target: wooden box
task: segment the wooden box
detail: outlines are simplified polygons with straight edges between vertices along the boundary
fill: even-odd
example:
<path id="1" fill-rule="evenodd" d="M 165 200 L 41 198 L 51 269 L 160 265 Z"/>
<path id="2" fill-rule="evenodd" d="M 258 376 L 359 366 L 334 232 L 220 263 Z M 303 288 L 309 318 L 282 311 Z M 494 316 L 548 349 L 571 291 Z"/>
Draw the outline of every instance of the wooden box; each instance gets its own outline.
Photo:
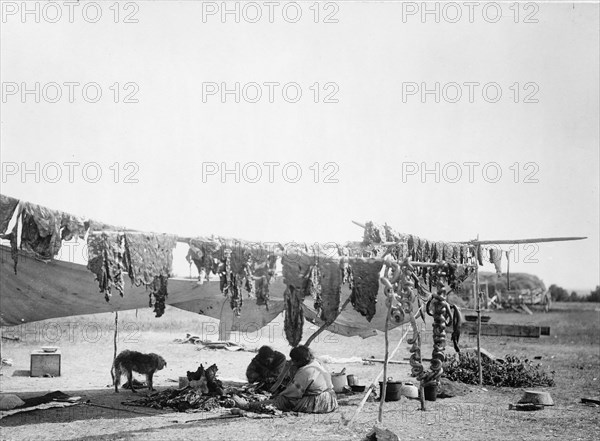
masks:
<path id="1" fill-rule="evenodd" d="M 31 353 L 30 372 L 30 377 L 42 377 L 47 374 L 54 377 L 57 377 L 61 375 L 61 355 L 60 351 L 52 352 L 51 353 L 40 350 L 36 350 Z"/>

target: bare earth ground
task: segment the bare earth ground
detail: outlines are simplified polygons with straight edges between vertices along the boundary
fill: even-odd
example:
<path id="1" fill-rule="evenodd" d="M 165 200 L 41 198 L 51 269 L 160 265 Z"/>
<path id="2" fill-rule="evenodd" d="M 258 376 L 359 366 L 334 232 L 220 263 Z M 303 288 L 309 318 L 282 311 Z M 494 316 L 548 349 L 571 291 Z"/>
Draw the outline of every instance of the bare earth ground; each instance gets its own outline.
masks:
<path id="1" fill-rule="evenodd" d="M 56 439 L 182 439 L 238 439 L 361 440 L 377 422 L 378 402 L 368 402 L 354 424 L 349 428 L 342 423 L 354 413 L 363 394 L 339 395 L 340 410 L 330 415 L 307 415 L 255 420 L 245 418 L 213 419 L 222 412 L 180 413 L 158 411 L 148 408 L 124 406 L 120 402 L 133 398 L 130 390 L 115 394 L 111 388 L 110 366 L 113 356 L 114 314 L 102 314 L 45 321 L 2 330 L 4 336 L 20 336 L 20 342 L 3 340 L 2 357 L 13 359 L 13 366 L 2 368 L 0 392 L 15 392 L 24 399 L 57 390 L 80 396 L 89 403 L 62 409 L 51 409 L 10 416 L 0 420 L 0 440 Z M 582 397 L 600 396 L 600 310 L 597 304 L 554 304 L 551 313 L 536 312 L 533 316 L 511 312 L 491 312 L 493 323 L 528 323 L 551 327 L 551 335 L 536 339 L 500 337 L 482 337 L 482 347 L 498 356 L 509 354 L 532 358 L 541 355 L 540 362 L 550 371 L 555 371 L 556 386 L 548 389 L 556 405 L 537 412 L 508 411 L 508 404 L 516 402 L 522 394 L 522 389 L 471 387 L 471 392 L 465 396 L 427 402 L 427 412 L 420 412 L 418 402 L 409 400 L 386 403 L 382 427 L 390 429 L 402 439 L 508 439 L 533 440 L 553 438 L 562 439 L 596 439 L 599 432 L 600 407 L 590 407 L 579 403 Z M 189 332 L 214 341 L 218 338 L 213 320 L 169 308 L 161 319 L 155 319 L 149 310 L 120 312 L 118 348 L 160 353 L 166 358 L 169 366 L 155 375 L 155 385 L 160 389 L 177 386 L 177 378 L 201 363 L 218 365 L 220 378 L 226 380 L 243 380 L 245 368 L 255 353 L 218 350 L 200 350 L 194 345 L 173 343 Z M 342 337 L 325 332 L 312 346 L 317 355 L 336 358 L 369 357 L 383 358 L 383 335 L 366 339 Z M 57 378 L 28 378 L 30 351 L 46 345 L 60 346 L 62 354 L 62 376 Z M 269 344 L 287 354 L 290 349 L 282 335 L 283 321 L 276 321 L 260 331 L 236 335 L 238 341 L 250 349 Z M 344 367 L 368 385 L 381 369 L 381 364 L 327 364 L 330 371 L 339 371 Z M 408 365 L 391 365 L 389 375 L 398 380 L 410 380 Z M 426 357 L 431 349 L 430 321 L 422 354 Z M 401 328 L 390 332 L 391 347 L 395 346 L 402 333 Z M 409 355 L 405 342 L 394 359 L 401 360 Z M 463 336 L 463 346 L 476 346 L 475 338 Z M 306 326 L 305 338 L 317 328 Z M 148 392 L 143 389 L 137 394 L 144 395 Z"/>

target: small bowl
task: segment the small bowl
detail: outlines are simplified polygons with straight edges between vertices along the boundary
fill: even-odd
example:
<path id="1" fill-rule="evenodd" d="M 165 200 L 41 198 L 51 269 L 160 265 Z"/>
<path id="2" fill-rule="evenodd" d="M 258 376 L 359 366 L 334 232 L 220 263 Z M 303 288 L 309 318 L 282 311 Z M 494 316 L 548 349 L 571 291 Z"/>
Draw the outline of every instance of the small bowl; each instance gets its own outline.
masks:
<path id="1" fill-rule="evenodd" d="M 361 385 L 352 385 L 351 388 L 352 391 L 355 392 L 364 392 L 366 387 L 367 386 Z"/>
<path id="2" fill-rule="evenodd" d="M 42 347 L 43 352 L 49 353 L 53 353 L 57 351 L 58 349 L 58 347 L 53 347 L 45 346 L 47 347 Z"/>
<path id="3" fill-rule="evenodd" d="M 518 404 L 529 404 L 549 406 L 553 406 L 554 404 L 553 400 L 548 392 L 543 392 L 526 390 L 521 398 L 518 402 Z"/>

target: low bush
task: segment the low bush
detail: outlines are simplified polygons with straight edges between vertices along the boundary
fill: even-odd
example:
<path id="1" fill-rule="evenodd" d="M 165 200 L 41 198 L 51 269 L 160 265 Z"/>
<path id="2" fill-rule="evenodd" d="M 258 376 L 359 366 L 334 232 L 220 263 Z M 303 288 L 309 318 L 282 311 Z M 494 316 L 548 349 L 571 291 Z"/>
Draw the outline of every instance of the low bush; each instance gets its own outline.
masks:
<path id="1" fill-rule="evenodd" d="M 493 361 L 482 358 L 482 379 L 484 385 L 503 387 L 521 387 L 554 386 L 554 370 L 549 374 L 537 363 L 508 354 L 503 361 Z M 450 380 L 474 385 L 479 384 L 479 377 L 477 359 L 477 355 L 473 353 L 462 353 L 449 356 L 444 366 L 444 376 Z"/>

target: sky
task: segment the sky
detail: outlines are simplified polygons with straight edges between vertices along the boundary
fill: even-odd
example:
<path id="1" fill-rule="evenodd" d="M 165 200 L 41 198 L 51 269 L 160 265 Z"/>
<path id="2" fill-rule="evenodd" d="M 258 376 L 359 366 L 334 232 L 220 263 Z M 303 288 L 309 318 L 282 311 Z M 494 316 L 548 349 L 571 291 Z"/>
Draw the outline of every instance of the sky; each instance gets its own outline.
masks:
<path id="1" fill-rule="evenodd" d="M 350 221 L 387 223 L 399 231 L 435 240 L 456 241 L 587 235 L 587 240 L 514 247 L 510 270 L 531 273 L 567 289 L 590 290 L 599 284 L 599 6 L 593 3 L 479 3 L 471 10 L 462 3 L 342 2 L 227 2 L 230 13 L 223 15 L 223 2 L 161 1 L 109 2 L 27 2 L 25 14 L 22 2 L 1 1 L 0 78 L 2 85 L 0 152 L 2 193 L 57 209 L 140 230 L 202 236 L 212 234 L 258 241 L 339 242 L 362 239 L 362 230 Z"/>

